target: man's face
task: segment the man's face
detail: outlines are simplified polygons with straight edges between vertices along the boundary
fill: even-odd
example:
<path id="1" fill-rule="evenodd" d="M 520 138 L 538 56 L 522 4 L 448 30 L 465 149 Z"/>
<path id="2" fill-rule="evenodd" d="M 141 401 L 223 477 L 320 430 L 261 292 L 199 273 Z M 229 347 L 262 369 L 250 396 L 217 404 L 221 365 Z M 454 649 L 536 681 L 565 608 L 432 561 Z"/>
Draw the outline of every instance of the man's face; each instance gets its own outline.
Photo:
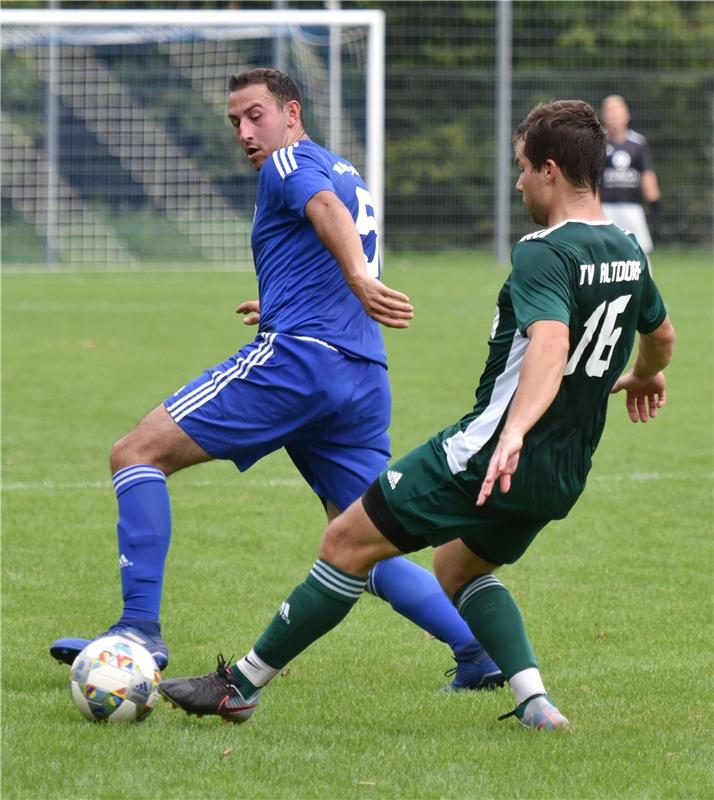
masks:
<path id="1" fill-rule="evenodd" d="M 630 116 L 627 106 L 621 101 L 617 99 L 612 99 L 603 103 L 601 111 L 601 119 L 610 134 L 619 134 L 624 133 L 630 120 Z"/>
<path id="2" fill-rule="evenodd" d="M 546 225 L 548 221 L 547 204 L 547 186 L 543 170 L 536 171 L 528 158 L 524 154 L 525 143 L 523 139 L 518 139 L 515 148 L 515 159 L 520 171 L 519 177 L 516 184 L 516 189 L 521 193 L 523 201 L 534 222 L 539 225 Z"/>
<path id="3" fill-rule="evenodd" d="M 268 157 L 275 151 L 293 142 L 295 134 L 300 123 L 300 105 L 295 101 L 288 101 L 281 110 L 276 100 L 265 84 L 254 84 L 229 93 L 227 113 L 229 120 L 233 126 L 236 140 L 241 144 L 249 160 L 256 170 L 260 169 Z"/>

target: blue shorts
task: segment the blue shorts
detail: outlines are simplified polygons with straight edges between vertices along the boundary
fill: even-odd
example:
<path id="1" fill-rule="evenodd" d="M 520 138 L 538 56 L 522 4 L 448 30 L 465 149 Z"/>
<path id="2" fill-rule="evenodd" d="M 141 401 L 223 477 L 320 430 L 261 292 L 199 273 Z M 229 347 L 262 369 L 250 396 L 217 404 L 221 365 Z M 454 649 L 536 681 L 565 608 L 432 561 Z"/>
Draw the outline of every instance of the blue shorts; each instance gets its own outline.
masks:
<path id="1" fill-rule="evenodd" d="M 343 510 L 361 495 L 386 465 L 390 457 L 388 430 L 390 419 L 391 400 L 386 368 L 378 363 L 349 357 L 329 346 L 316 340 L 275 333 L 260 333 L 258 337 L 224 362 L 206 371 L 163 402 L 175 422 L 214 459 L 232 460 L 242 472 L 266 454 L 284 447 L 303 476 L 316 494 Z"/>

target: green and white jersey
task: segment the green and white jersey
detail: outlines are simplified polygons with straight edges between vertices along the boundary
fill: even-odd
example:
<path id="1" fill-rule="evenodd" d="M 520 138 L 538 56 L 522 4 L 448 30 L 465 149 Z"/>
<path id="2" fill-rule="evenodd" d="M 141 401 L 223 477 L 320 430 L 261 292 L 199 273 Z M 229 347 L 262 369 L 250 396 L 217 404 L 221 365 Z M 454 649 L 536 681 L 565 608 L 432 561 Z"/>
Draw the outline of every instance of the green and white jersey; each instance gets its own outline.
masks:
<path id="1" fill-rule="evenodd" d="M 490 337 L 488 358 L 476 392 L 476 402 L 472 411 L 439 435 L 451 473 L 470 492 L 483 478 L 517 386 L 528 342 L 526 333 L 530 325 L 541 320 L 558 320 L 570 326 L 569 358 L 558 394 L 546 412 L 526 436 L 517 471 L 512 477 L 511 491 L 501 495 L 496 486 L 489 502 L 492 506 L 554 519 L 565 517 L 583 490 L 594 452 L 604 427 L 610 390 L 628 362 L 636 332 L 650 333 L 665 320 L 666 311 L 660 294 L 652 279 L 647 260 L 636 239 L 611 223 L 568 220 L 553 227 L 527 235 L 512 250 L 512 271 L 500 292 Z"/>

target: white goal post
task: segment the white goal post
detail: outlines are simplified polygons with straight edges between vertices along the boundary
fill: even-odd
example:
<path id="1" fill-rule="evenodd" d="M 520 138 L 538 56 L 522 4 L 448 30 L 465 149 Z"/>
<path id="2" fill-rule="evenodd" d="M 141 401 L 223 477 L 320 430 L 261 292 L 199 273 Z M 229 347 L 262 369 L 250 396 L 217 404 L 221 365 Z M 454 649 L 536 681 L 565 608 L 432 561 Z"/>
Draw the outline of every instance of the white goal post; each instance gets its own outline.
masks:
<path id="1" fill-rule="evenodd" d="M 3 60 L 3 128 L 2 132 L 3 212 L 9 209 L 19 231 L 32 229 L 45 239 L 45 262 L 115 265 L 145 261 L 132 242 L 137 211 L 123 219 L 116 211 L 117 199 L 99 196 L 99 184 L 121 185 L 126 196 L 143 195 L 158 230 L 164 222 L 186 236 L 201 261 L 229 264 L 231 249 L 241 249 L 240 264 L 246 266 L 250 221 L 233 213 L 232 200 L 225 195 L 226 176 L 220 174 L 220 155 L 230 170 L 231 133 L 218 127 L 229 75 L 255 66 L 274 66 L 290 72 L 304 91 L 309 135 L 353 161 L 368 182 L 381 228 L 384 205 L 384 134 L 385 28 L 383 11 L 342 9 L 202 10 L 0 9 L 0 30 Z M 106 175 L 90 174 L 103 159 L 111 168 Z M 204 116 L 183 130 L 183 114 Z M 190 92 L 182 109 L 175 97 L 181 91 Z M 147 66 L 140 66 L 134 53 L 147 54 Z M 209 115 L 216 118 L 210 136 L 205 132 Z M 287 64 L 275 63 L 287 51 Z M 343 102 L 343 83 L 350 86 Z M 38 95 L 30 102 L 27 91 Z M 165 87 L 167 100 L 158 94 Z"/>

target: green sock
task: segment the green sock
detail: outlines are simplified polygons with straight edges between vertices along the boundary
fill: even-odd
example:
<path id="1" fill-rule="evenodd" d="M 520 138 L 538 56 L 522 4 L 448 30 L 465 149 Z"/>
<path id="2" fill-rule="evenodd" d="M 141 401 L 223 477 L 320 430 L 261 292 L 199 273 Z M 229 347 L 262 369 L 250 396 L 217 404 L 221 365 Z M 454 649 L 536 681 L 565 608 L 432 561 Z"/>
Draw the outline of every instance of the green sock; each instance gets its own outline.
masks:
<path id="1" fill-rule="evenodd" d="M 474 634 L 508 679 L 520 671 L 538 666 L 524 626 L 522 615 L 509 591 L 493 574 L 486 574 L 473 579 L 462 586 L 454 596 L 454 603 Z"/>
<path id="2" fill-rule="evenodd" d="M 258 688 L 264 685 L 288 663 L 315 641 L 341 622 L 363 593 L 368 578 L 349 574 L 323 560 L 317 560 L 303 583 L 297 586 L 283 603 L 278 612 L 255 644 L 252 652 L 233 667 L 232 671 L 241 692 L 251 694 Z M 252 654 L 258 655 L 258 659 L 251 658 Z"/>

